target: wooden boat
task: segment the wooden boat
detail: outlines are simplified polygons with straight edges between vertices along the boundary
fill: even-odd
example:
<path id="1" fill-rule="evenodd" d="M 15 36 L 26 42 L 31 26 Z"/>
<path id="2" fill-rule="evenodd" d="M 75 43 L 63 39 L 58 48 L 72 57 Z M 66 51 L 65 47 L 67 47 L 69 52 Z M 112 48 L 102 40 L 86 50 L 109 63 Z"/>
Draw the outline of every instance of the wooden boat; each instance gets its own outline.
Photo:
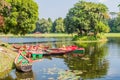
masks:
<path id="1" fill-rule="evenodd" d="M 48 55 L 60 55 L 65 54 L 71 52 L 71 50 L 65 50 L 57 48 L 53 49 L 49 49 L 45 51 L 49 54 Z M 48 54 L 44 54 L 46 55 Z"/>
<path id="2" fill-rule="evenodd" d="M 18 70 L 24 72 L 28 72 L 32 70 L 32 64 L 30 60 L 31 59 L 29 59 L 23 55 L 23 52 L 22 51 L 18 53 L 17 57 L 16 57 L 14 62 L 17 69 Z"/>
<path id="3" fill-rule="evenodd" d="M 55 48 L 44 50 L 49 54 L 43 54 L 46 55 L 60 55 L 64 54 L 69 53 L 77 49 L 77 46 L 72 46 L 74 45 L 70 46 L 65 46 L 67 47 L 64 46 L 60 48 Z"/>
<path id="4" fill-rule="evenodd" d="M 16 49 L 20 49 L 22 47 L 20 45 L 14 44 L 11 46 Z"/>

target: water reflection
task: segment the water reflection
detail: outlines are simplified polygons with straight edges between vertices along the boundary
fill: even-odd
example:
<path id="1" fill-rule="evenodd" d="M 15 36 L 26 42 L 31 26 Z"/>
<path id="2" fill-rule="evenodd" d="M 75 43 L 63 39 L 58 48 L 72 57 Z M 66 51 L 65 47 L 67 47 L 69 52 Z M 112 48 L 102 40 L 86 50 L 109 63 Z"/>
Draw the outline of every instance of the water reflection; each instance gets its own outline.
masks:
<path id="1" fill-rule="evenodd" d="M 25 73 L 16 71 L 15 73 L 16 73 L 17 80 L 35 80 L 33 74 L 33 72 L 32 71 Z"/>
<path id="2" fill-rule="evenodd" d="M 106 43 L 84 43 L 82 44 L 70 42 L 62 42 L 46 43 L 46 45 L 48 45 L 53 48 L 53 47 L 58 48 L 56 47 L 61 47 L 63 44 L 67 46 L 68 45 L 76 45 L 80 47 L 84 47 L 85 49 L 85 54 L 79 54 L 81 55 L 70 53 L 65 55 L 59 56 L 47 56 L 43 57 L 43 61 L 34 63 L 33 66 L 33 72 L 29 74 L 24 74 L 22 77 L 22 73 L 17 72 L 15 71 L 13 72 L 14 76 L 12 75 L 7 76 L 10 77 L 7 79 L 6 77 L 5 80 L 8 80 L 21 79 L 25 78 L 25 76 L 31 79 L 38 80 L 50 80 L 48 79 L 55 80 L 59 80 L 59 78 L 63 78 L 68 77 L 71 79 L 73 79 L 73 77 L 77 77 L 81 79 L 90 80 L 88 79 L 95 80 L 104 80 L 108 79 L 115 80 L 120 79 L 119 75 L 120 73 L 120 71 L 118 67 L 120 67 L 120 65 L 117 63 L 120 63 L 120 62 L 117 62 L 120 60 L 119 51 L 120 45 L 119 41 L 115 41 L 114 43 L 115 38 L 112 43 L 111 40 Z M 70 76 L 70 75 L 74 75 L 75 76 Z M 15 76 L 16 74 L 16 78 Z M 67 80 L 66 78 L 65 80 Z"/>
<path id="3" fill-rule="evenodd" d="M 74 59 L 73 55 L 69 55 L 69 58 L 65 58 L 65 61 L 68 66 L 70 70 L 79 70 L 83 72 L 83 74 L 79 75 L 83 78 L 86 79 L 90 79 L 99 78 L 105 76 L 107 73 L 109 64 L 107 60 L 106 61 L 105 57 L 107 54 L 107 47 L 104 46 L 104 44 L 98 43 L 89 43 L 88 42 L 87 47 L 86 44 L 76 44 L 79 46 L 83 46 L 85 45 L 86 47 L 85 48 L 86 52 L 85 50 L 85 55 L 82 55 L 82 59 L 81 56 L 79 56 L 75 58 Z"/>

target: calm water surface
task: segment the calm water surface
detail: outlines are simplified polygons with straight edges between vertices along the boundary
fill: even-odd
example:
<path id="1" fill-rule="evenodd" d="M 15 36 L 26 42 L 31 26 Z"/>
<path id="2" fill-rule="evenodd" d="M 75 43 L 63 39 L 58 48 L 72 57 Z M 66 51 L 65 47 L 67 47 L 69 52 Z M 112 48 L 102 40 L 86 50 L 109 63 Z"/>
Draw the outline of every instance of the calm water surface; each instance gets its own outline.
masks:
<path id="1" fill-rule="evenodd" d="M 80 47 L 84 47 L 85 49 L 85 54 L 83 55 L 75 55 L 74 53 L 70 53 L 66 55 L 58 56 L 46 56 L 42 58 L 42 61 L 33 63 L 32 70 L 32 72 L 27 73 L 23 73 L 19 72 L 14 69 L 7 75 L 1 78 L 0 79 L 5 80 L 120 80 L 120 38 L 109 38 L 109 41 L 105 43 L 80 43 L 80 44 L 68 41 L 54 42 L 50 42 L 44 43 L 52 47 L 60 47 L 64 44 L 65 45 L 76 45 Z"/>

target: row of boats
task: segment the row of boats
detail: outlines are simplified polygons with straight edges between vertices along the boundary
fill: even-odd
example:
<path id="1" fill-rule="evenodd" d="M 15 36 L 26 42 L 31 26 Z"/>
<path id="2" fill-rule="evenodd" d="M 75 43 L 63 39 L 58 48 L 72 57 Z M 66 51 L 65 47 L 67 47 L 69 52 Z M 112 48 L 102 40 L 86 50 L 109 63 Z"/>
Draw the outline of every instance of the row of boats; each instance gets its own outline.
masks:
<path id="1" fill-rule="evenodd" d="M 17 70 L 24 72 L 27 72 L 32 70 L 32 64 L 33 62 L 42 61 L 42 57 L 44 56 L 53 55 L 61 55 L 66 54 L 72 52 L 79 54 L 80 53 L 84 53 L 85 51 L 85 49 L 83 48 L 78 48 L 78 47 L 74 45 L 70 46 L 64 46 L 60 48 L 49 48 L 48 46 L 44 46 L 44 47 L 40 45 L 31 45 L 33 46 L 23 45 L 24 46 L 13 45 L 13 47 L 17 50 L 18 54 L 17 57 L 16 57 L 14 62 L 16 66 Z"/>

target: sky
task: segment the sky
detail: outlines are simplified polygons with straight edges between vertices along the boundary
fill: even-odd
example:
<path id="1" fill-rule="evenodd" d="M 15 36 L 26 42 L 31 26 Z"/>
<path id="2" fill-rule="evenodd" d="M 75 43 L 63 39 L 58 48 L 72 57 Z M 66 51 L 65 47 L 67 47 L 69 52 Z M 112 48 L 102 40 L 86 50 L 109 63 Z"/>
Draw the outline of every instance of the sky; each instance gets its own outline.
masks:
<path id="1" fill-rule="evenodd" d="M 68 13 L 69 9 L 73 7 L 75 3 L 76 3 L 80 0 L 35 0 L 37 3 L 39 7 L 39 18 L 45 18 L 46 19 L 50 17 L 52 20 L 58 19 L 56 18 L 60 17 L 65 18 L 67 13 Z M 118 9 L 117 5 L 120 4 L 120 0 L 84 0 L 87 1 L 96 2 L 96 3 L 100 2 L 104 4 L 108 7 L 110 13 L 111 12 L 118 12 L 119 11 L 119 7 Z"/>

